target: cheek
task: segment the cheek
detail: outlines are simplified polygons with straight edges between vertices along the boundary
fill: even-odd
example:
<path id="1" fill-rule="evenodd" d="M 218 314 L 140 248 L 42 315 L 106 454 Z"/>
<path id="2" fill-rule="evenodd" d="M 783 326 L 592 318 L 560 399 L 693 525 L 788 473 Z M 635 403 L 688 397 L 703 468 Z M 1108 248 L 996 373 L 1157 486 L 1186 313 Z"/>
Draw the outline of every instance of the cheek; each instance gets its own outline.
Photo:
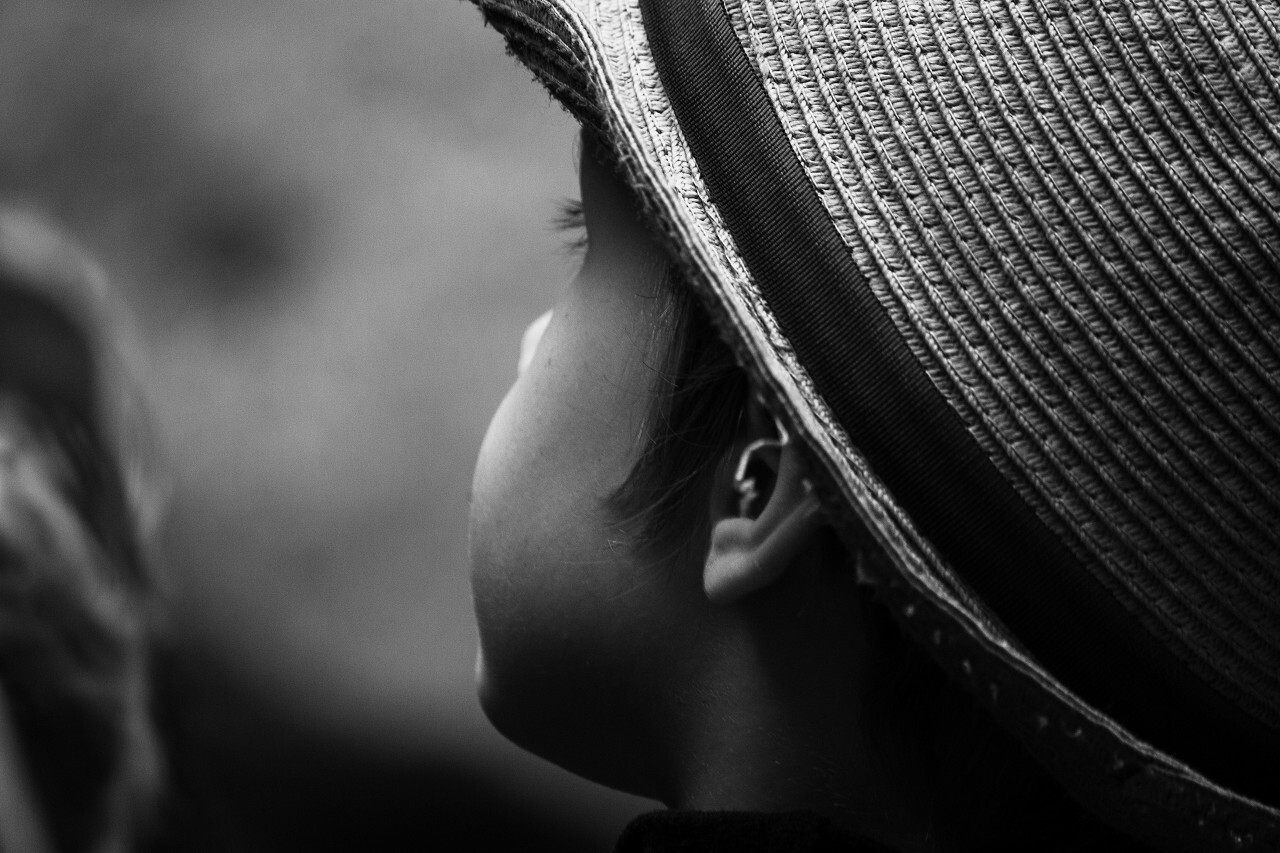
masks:
<path id="1" fill-rule="evenodd" d="M 480 448 L 473 475 L 468 535 L 471 565 L 473 572 L 494 560 L 493 550 L 500 542 L 497 529 L 504 516 L 502 508 L 521 490 L 515 480 L 521 473 L 522 466 L 516 457 L 520 444 L 514 430 L 516 419 L 512 417 L 513 398 L 517 390 L 514 386 L 508 393 L 490 421 Z"/>
<path id="2" fill-rule="evenodd" d="M 630 471 L 654 385 L 647 351 L 653 299 L 617 293 L 598 281 L 596 287 L 574 286 L 560 303 L 534 358 L 501 404 L 485 436 L 474 476 L 470 525 L 471 579 L 481 650 L 478 685 L 482 706 L 497 729 L 521 746 L 584 775 L 618 787 L 634 788 L 634 780 L 614 778 L 612 768 L 635 763 L 619 757 L 644 754 L 642 732 L 663 680 L 654 675 L 672 655 L 658 646 L 679 635 L 669 624 L 674 603 L 673 567 L 635 560 L 619 527 L 608 519 L 604 502 Z"/>
<path id="3" fill-rule="evenodd" d="M 637 627 L 652 617 L 654 595 L 662 586 L 651 581 L 666 575 L 636 564 L 602 509 L 603 500 L 624 477 L 632 459 L 631 419 L 602 421 L 597 412 L 619 412 L 616 399 L 610 407 L 602 397 L 618 394 L 618 380 L 594 382 L 588 372 L 556 358 L 554 340 L 545 340 L 555 371 L 536 364 L 521 377 L 496 412 L 483 442 L 474 477 L 470 524 L 471 583 L 481 651 L 477 675 L 480 703 L 496 728 L 518 745 L 593 778 L 605 773 L 589 752 L 632 736 L 629 710 L 638 705 L 633 667 L 619 666 L 638 657 L 634 644 L 646 634 Z"/>
<path id="4" fill-rule="evenodd" d="M 517 382 L 498 409 L 485 435 L 474 475 L 469 530 L 472 593 L 485 666 L 481 681 L 510 680 L 510 675 L 528 668 L 531 661 L 554 656 L 552 645 L 581 611 L 575 601 L 617 568 L 607 565 L 609 533 L 599 511 L 600 490 L 590 483 L 600 462 L 599 450 L 581 450 L 585 438 L 568 435 L 569 427 L 547 397 L 551 392 L 528 373 Z"/>
<path id="5" fill-rule="evenodd" d="M 608 620 L 601 620 L 601 601 L 609 599 L 601 587 L 621 569 L 603 560 L 608 554 L 591 522 L 592 504 L 564 484 L 559 451 L 529 431 L 535 423 L 523 409 L 519 383 L 496 413 L 485 438 L 475 473 L 470 523 L 471 584 L 480 645 L 476 676 L 481 705 L 494 727 L 519 746 L 555 761 L 580 768 L 579 760 L 562 753 L 569 745 L 565 730 L 586 733 L 596 722 L 595 713 L 570 720 L 581 709 L 599 707 L 585 698 L 600 690 L 590 671 L 597 655 L 616 660 L 616 652 L 601 652 L 609 643 Z"/>
<path id="6" fill-rule="evenodd" d="M 495 414 L 483 441 L 473 480 L 470 534 L 473 583 L 483 583 L 490 575 L 502 575 L 513 585 L 512 574 L 541 574 L 540 582 L 573 579 L 572 565 L 608 561 L 616 557 L 618 533 L 603 512 L 606 499 L 627 475 L 637 454 L 636 442 L 648 408 L 652 379 L 638 342 L 626 339 L 636 322 L 629 314 L 618 318 L 615 305 L 571 291 L 570 298 L 560 305 L 534 359 L 508 393 Z M 565 568 L 569 578 L 559 577 L 559 568 Z"/>
<path id="7" fill-rule="evenodd" d="M 548 508 L 539 499 L 539 480 L 545 481 L 546 471 L 540 469 L 538 454 L 527 454 L 528 443 L 522 439 L 518 411 L 520 383 L 506 397 L 492 419 L 482 443 L 473 478 L 468 537 L 472 592 L 483 651 L 500 640 L 499 629 L 513 621 L 521 602 L 527 608 L 535 603 L 528 600 L 529 577 L 544 560 L 549 543 L 546 538 L 556 526 L 548 516 Z"/>

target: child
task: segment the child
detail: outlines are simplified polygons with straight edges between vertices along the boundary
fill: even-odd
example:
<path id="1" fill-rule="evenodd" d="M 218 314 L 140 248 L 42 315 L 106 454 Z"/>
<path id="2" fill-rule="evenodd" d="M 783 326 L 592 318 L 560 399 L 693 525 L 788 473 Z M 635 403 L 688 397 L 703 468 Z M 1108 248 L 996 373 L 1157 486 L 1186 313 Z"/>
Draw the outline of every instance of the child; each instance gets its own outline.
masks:
<path id="1" fill-rule="evenodd" d="M 1280 14 L 1274 3 L 1162 2 L 1043 4 L 694 0 L 477 0 L 490 23 L 584 126 L 580 171 L 586 258 L 544 327 L 529 334 L 518 379 L 492 421 L 476 467 L 471 524 L 472 580 L 480 635 L 479 692 L 492 722 L 515 742 L 590 779 L 663 800 L 673 811 L 642 817 L 623 834 L 618 850 L 1280 850 L 1280 840 Z"/>

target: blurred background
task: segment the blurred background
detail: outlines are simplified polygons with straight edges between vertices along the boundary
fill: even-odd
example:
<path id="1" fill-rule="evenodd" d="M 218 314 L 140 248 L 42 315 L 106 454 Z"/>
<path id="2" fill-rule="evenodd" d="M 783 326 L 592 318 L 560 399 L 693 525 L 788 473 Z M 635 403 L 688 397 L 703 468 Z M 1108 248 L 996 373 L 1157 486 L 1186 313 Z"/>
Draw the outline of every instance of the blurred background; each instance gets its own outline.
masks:
<path id="1" fill-rule="evenodd" d="M 152 460 L 171 493 L 160 555 L 174 638 L 164 708 L 176 755 L 174 783 L 184 796 L 166 842 L 172 849 L 315 850 L 492 849 L 608 850 L 625 821 L 654 804 L 592 786 L 517 750 L 489 728 L 473 697 L 474 636 L 466 575 L 466 515 L 471 469 L 487 420 L 513 377 L 519 331 L 549 305 L 571 266 L 548 225 L 557 199 L 576 194 L 572 122 L 504 52 L 501 39 L 468 4 L 447 0 L 4 0 L 0 5 L 0 202 L 47 214 L 77 236 L 103 265 L 134 319 L 116 346 L 149 411 Z"/>

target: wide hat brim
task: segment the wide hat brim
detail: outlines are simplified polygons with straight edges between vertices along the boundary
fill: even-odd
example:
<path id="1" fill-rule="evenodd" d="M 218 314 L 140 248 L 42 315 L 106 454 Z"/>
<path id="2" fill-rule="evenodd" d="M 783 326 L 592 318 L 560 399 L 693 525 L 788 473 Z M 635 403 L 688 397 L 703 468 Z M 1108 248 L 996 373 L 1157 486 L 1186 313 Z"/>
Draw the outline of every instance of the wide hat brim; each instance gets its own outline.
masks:
<path id="1" fill-rule="evenodd" d="M 585 126 L 599 130 L 693 283 L 705 297 L 717 323 L 771 403 L 812 452 L 817 484 L 827 506 L 848 508 L 844 524 L 851 539 L 869 531 L 887 559 L 860 566 L 866 581 L 876 584 L 903 626 L 1081 802 L 1108 822 L 1167 850 L 1280 849 L 1280 810 L 1241 795 L 1155 747 L 1082 698 L 1039 662 L 953 569 L 881 479 L 828 402 L 816 389 L 814 377 L 779 318 L 777 293 L 765 294 L 746 245 L 732 233 L 720 196 L 713 190 L 664 83 L 644 18 L 644 0 L 477 0 L 488 21 L 505 35 L 513 52 Z M 676 3 L 680 39 L 733 39 L 719 2 Z M 743 100 L 740 91 L 726 109 L 768 121 L 769 103 L 761 86 L 758 100 Z M 693 44 L 687 54 L 706 57 L 708 78 L 724 72 L 712 66 L 725 54 Z M 789 151 L 767 153 L 775 160 L 795 156 Z"/>

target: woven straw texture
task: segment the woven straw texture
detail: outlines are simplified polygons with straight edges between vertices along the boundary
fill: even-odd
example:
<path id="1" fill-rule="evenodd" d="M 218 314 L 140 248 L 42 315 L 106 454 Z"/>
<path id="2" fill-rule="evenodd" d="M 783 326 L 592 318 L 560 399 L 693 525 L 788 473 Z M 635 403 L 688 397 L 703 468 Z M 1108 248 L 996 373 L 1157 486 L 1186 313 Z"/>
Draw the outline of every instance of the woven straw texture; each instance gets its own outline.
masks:
<path id="1" fill-rule="evenodd" d="M 1173 3 L 908 2 L 804 3 L 727 0 L 725 7 L 825 208 L 914 354 L 1006 479 L 1146 627 L 1202 667 L 1216 663 L 1240 705 L 1271 724 L 1280 705 L 1280 408 L 1276 258 L 1280 240 L 1280 42 L 1275 21 L 1249 2 L 1220 15 Z M 637 0 L 476 0 L 516 54 L 583 123 L 605 131 L 630 179 L 760 386 L 816 453 L 820 491 L 837 494 L 890 556 L 883 579 L 905 625 L 1091 807 L 1174 849 L 1270 849 L 1280 845 L 1280 813 L 1232 794 L 1129 734 L 1046 673 L 969 593 L 893 500 L 818 395 L 754 283 L 706 188 L 654 69 Z"/>
<path id="2" fill-rule="evenodd" d="M 1042 3 L 744 3 L 728 4 L 739 37 L 756 62 L 796 150 L 840 231 L 918 358 L 1009 481 L 1142 623 L 1209 680 L 1222 680 L 1231 697 L 1272 727 L 1280 720 L 1280 412 L 1277 295 L 1280 93 L 1271 69 L 1280 69 L 1275 22 L 1247 3 L 1210 20 L 1201 6 L 1143 2 L 1056 9 Z"/>

